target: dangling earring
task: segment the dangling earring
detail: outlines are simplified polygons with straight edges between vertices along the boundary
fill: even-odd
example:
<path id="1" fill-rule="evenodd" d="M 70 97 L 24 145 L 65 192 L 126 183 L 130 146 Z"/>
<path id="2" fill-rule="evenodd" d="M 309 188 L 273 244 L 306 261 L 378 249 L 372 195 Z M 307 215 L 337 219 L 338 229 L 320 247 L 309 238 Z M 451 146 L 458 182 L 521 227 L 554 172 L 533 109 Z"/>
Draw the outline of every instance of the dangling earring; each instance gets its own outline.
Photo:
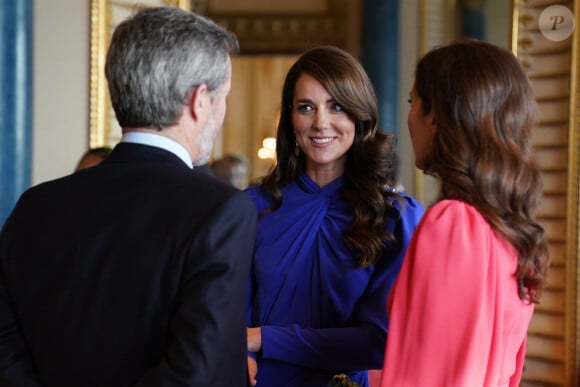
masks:
<path id="1" fill-rule="evenodd" d="M 299 158 L 300 152 L 300 147 L 299 147 L 297 142 L 295 142 L 295 147 L 294 151 L 296 158 Z"/>

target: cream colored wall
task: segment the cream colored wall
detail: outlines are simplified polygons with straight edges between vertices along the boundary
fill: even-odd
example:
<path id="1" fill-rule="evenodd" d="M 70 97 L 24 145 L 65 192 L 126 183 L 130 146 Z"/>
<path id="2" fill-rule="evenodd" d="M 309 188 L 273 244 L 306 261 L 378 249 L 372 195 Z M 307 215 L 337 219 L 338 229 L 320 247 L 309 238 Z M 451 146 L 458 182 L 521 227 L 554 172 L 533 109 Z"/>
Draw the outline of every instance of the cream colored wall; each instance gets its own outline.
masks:
<path id="1" fill-rule="evenodd" d="M 419 13 L 419 0 L 406 0 L 400 2 L 399 13 L 399 20 L 408 21 L 399 24 L 402 31 L 399 36 L 399 89 L 398 93 L 399 105 L 398 115 L 399 129 L 399 144 L 400 172 L 399 181 L 403 186 L 406 192 L 415 195 L 415 176 L 416 170 L 414 162 L 414 155 L 410 138 L 407 128 L 407 118 L 409 107 L 407 101 L 409 97 L 409 92 L 413 84 L 415 64 L 418 58 L 419 50 L 419 34 L 416 22 L 409 22 L 413 20 L 417 21 Z"/>
<path id="2" fill-rule="evenodd" d="M 80 156 L 86 148 L 88 140 L 89 70 L 89 0 L 41 0 L 34 2 L 34 100 L 31 112 L 34 116 L 33 121 L 33 140 L 32 183 L 35 184 L 70 173 L 74 168 Z"/>
<path id="3" fill-rule="evenodd" d="M 279 116 L 281 92 L 285 76 L 291 66 L 297 59 L 297 55 L 259 55 L 257 56 L 238 56 L 232 60 L 232 87 L 228 100 L 227 113 L 224 122 L 222 134 L 216 143 L 214 150 L 214 157 L 220 157 L 224 154 L 231 153 L 243 155 L 249 160 L 251 169 L 250 178 L 251 182 L 257 181 L 268 173 L 274 163 L 272 159 L 261 160 L 258 156 L 258 151 L 265 137 L 276 137 L 277 121 Z"/>

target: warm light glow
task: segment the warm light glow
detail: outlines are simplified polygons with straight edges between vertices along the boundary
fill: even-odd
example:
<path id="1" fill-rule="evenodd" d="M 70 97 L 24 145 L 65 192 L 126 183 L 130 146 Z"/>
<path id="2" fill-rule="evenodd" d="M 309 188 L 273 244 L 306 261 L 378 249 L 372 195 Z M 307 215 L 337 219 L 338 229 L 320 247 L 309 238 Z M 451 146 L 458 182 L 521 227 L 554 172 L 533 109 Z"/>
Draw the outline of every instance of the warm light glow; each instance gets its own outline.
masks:
<path id="1" fill-rule="evenodd" d="M 266 159 L 273 158 L 274 155 L 273 155 L 272 151 L 266 148 L 260 148 L 258 151 L 258 157 L 261 159 Z"/>
<path id="2" fill-rule="evenodd" d="M 268 149 L 275 150 L 276 146 L 276 139 L 273 137 L 267 137 L 263 139 L 262 143 L 263 147 Z"/>
<path id="3" fill-rule="evenodd" d="M 261 159 L 274 159 L 276 155 L 276 139 L 273 137 L 267 137 L 263 139 L 262 143 L 263 147 L 258 150 L 258 157 Z"/>

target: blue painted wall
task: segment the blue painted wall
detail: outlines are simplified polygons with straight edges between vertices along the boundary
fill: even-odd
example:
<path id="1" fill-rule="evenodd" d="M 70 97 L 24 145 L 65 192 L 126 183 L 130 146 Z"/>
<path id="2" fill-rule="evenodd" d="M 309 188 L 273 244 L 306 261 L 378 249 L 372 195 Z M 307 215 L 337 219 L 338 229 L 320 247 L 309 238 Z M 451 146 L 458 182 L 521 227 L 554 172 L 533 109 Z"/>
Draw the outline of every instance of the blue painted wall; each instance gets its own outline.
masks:
<path id="1" fill-rule="evenodd" d="M 1 93 L 0 104 L 0 224 L 3 224 L 20 195 L 31 183 L 31 152 L 33 97 L 32 99 L 33 67 L 33 0 L 0 0 L 0 89 Z"/>
<path id="2" fill-rule="evenodd" d="M 361 62 L 374 85 L 379 102 L 380 124 L 380 129 L 385 132 L 398 134 L 399 130 L 398 115 L 398 79 L 399 75 L 398 60 L 399 49 L 398 45 L 399 37 L 399 0 L 362 0 L 361 38 Z"/>

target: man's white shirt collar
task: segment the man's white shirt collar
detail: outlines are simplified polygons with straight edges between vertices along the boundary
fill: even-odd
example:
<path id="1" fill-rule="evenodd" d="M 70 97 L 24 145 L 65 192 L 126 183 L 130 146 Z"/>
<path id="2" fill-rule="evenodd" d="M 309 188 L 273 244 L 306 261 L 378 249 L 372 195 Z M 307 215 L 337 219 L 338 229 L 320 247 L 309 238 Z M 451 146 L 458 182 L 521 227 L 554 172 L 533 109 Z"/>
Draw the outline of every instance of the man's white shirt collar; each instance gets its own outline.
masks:
<path id="1" fill-rule="evenodd" d="M 175 141 L 166 137 L 154 133 L 146 132 L 128 132 L 122 135 L 121 142 L 126 142 L 152 146 L 164 149 L 176 155 L 187 165 L 191 168 L 193 168 L 193 166 L 189 152 L 182 145 Z"/>

